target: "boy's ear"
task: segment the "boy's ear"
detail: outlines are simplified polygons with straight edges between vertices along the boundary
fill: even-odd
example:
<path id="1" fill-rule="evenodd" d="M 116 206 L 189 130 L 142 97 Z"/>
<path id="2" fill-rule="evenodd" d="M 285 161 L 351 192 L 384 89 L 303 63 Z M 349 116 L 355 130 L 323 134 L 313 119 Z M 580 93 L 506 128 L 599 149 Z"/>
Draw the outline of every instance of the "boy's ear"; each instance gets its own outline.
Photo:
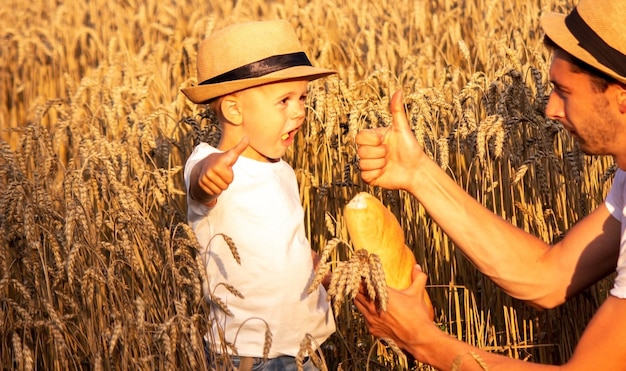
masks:
<path id="1" fill-rule="evenodd" d="M 227 95 L 221 100 L 220 107 L 222 114 L 227 121 L 235 125 L 241 125 L 243 118 L 241 111 L 239 101 L 235 95 Z"/>

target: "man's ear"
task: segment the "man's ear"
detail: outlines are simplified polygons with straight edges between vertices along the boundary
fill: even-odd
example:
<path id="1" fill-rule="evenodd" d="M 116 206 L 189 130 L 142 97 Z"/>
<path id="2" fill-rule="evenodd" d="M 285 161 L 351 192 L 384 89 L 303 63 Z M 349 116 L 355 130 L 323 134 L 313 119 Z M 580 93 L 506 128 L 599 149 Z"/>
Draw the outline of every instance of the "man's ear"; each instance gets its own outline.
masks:
<path id="1" fill-rule="evenodd" d="M 222 114 L 227 121 L 235 125 L 239 125 L 242 123 L 243 117 L 241 110 L 240 103 L 237 96 L 231 94 L 226 96 L 221 100 L 220 107 Z"/>

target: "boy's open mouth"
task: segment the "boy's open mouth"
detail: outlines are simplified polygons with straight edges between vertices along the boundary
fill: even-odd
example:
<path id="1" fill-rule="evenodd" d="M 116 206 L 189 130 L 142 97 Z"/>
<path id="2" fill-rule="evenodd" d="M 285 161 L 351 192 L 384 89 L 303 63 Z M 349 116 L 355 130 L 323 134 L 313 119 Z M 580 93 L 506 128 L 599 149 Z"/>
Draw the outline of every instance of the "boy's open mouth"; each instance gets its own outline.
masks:
<path id="1" fill-rule="evenodd" d="M 291 137 L 296 135 L 294 134 L 298 131 L 297 127 L 296 129 L 294 129 L 289 132 L 282 135 L 281 139 L 284 141 L 288 140 Z"/>

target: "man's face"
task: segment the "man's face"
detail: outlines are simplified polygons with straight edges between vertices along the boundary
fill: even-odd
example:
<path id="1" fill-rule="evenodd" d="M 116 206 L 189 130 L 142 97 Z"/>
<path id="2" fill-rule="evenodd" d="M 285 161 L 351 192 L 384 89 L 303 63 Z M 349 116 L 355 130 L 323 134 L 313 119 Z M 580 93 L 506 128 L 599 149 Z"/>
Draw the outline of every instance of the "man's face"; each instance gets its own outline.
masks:
<path id="1" fill-rule="evenodd" d="M 617 86 L 610 84 L 608 89 L 603 93 L 593 85 L 590 77 L 587 73 L 579 72 L 574 72 L 573 65 L 567 53 L 557 49 L 554 53 L 549 73 L 550 78 L 553 88 L 546 109 L 546 115 L 551 119 L 558 121 L 574 138 L 585 153 L 595 155 L 617 155 L 624 152 L 624 133 L 621 133 L 619 111 L 617 104 L 616 93 Z"/>

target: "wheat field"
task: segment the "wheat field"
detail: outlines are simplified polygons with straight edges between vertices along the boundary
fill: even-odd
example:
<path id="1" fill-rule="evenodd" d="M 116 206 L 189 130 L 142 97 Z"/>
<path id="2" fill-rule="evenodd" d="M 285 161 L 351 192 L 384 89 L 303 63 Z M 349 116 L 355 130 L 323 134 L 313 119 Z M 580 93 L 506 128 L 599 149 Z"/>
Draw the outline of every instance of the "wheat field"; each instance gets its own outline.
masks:
<path id="1" fill-rule="evenodd" d="M 392 92 L 402 88 L 412 128 L 425 149 L 465 190 L 498 215 L 549 242 L 557 241 L 569 227 L 604 200 L 614 169 L 611 158 L 585 157 L 558 124 L 545 119 L 543 111 L 550 88 L 546 75 L 550 55 L 541 44 L 540 13 L 573 9 L 572 0 L 336 0 L 219 1 L 97 0 L 3 0 L 0 11 L 0 367 L 9 370 L 207 370 L 202 338 L 212 317 L 200 287 L 205 275 L 194 234 L 186 223 L 185 191 L 181 172 L 186 158 L 199 141 L 216 142 L 220 132 L 206 107 L 193 105 L 179 91 L 195 81 L 196 44 L 213 30 L 237 21 L 283 18 L 292 22 L 314 65 L 337 69 L 338 75 L 312 82 L 305 128 L 286 157 L 298 175 L 308 237 L 314 249 L 327 257 L 331 271 L 354 257 L 342 215 L 345 203 L 361 190 L 378 196 L 401 221 L 406 239 L 429 278 L 428 288 L 441 330 L 481 348 L 533 362 L 558 364 L 569 358 L 583 328 L 606 296 L 611 281 L 602 281 L 555 310 L 539 312 L 505 295 L 469 263 L 412 197 L 402 192 L 369 187 L 359 179 L 354 138 L 359 129 L 390 124 L 388 105 Z M 404 360 L 391 348 L 370 336 L 358 312 L 349 300 L 342 301 L 335 312 L 338 330 L 316 354 L 323 370 L 378 370 L 431 369 L 411 360 Z"/>

